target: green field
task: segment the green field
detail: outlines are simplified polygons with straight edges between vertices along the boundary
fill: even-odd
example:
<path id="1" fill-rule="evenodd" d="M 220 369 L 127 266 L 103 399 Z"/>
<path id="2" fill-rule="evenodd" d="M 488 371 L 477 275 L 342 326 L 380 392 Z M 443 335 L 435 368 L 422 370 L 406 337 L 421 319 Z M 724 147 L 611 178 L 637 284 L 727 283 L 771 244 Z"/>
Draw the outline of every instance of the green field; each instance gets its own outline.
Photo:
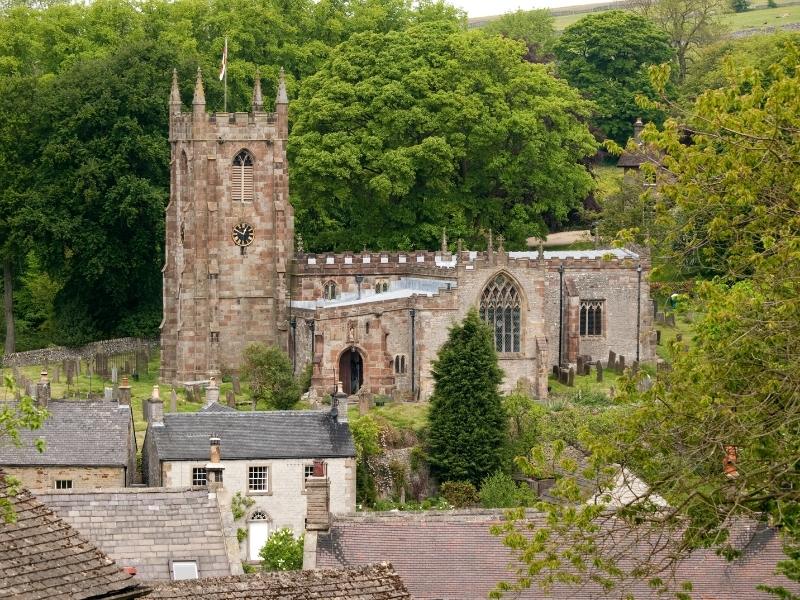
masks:
<path id="1" fill-rule="evenodd" d="M 786 24 L 800 22 L 800 5 L 779 6 L 773 9 L 758 7 L 742 13 L 733 13 L 725 17 L 725 22 L 731 32 L 760 27 L 779 27 Z M 555 29 L 560 31 L 590 13 L 578 13 L 558 16 L 554 17 L 554 23 Z"/>

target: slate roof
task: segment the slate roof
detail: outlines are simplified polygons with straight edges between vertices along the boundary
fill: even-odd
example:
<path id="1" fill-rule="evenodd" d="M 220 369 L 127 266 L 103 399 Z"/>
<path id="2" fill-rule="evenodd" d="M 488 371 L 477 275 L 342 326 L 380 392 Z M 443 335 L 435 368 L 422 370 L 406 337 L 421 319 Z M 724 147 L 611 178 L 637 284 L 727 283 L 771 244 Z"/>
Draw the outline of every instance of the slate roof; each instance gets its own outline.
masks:
<path id="1" fill-rule="evenodd" d="M 5 477 L 0 472 L 0 498 L 9 500 L 16 518 L 15 522 L 7 523 L 0 517 L 0 598 L 13 598 L 19 600 L 53 599 L 60 600 L 135 598 L 144 595 L 148 590 L 132 579 L 132 575 L 124 572 L 110 559 L 26 490 L 11 496 Z"/>
<path id="2" fill-rule="evenodd" d="M 50 414 L 41 429 L 33 431 L 25 429 L 19 430 L 22 446 L 6 445 L 0 454 L 0 465 L 11 466 L 52 466 L 56 465 L 87 466 L 116 466 L 125 467 L 129 461 L 129 443 L 135 449 L 135 441 L 131 435 L 132 419 L 130 407 L 107 401 L 77 401 L 58 400 L 49 402 L 47 409 Z M 41 453 L 36 450 L 34 443 L 37 438 L 45 439 L 45 450 Z"/>
<path id="3" fill-rule="evenodd" d="M 213 434 L 221 438 L 221 454 L 223 460 L 248 459 L 317 458 L 355 457 L 355 448 L 348 424 L 335 421 L 327 411 L 274 411 L 246 412 L 235 411 L 227 412 L 181 413 L 164 415 L 164 425 L 148 426 L 147 435 L 153 437 L 159 460 L 207 460 L 209 455 L 209 437 Z"/>
<path id="4" fill-rule="evenodd" d="M 211 404 L 205 406 L 197 412 L 236 412 L 236 409 L 216 402 L 212 402 Z"/>
<path id="5" fill-rule="evenodd" d="M 509 550 L 490 531 L 491 526 L 503 523 L 503 510 L 474 510 L 422 513 L 379 513 L 335 516 L 330 534 L 319 535 L 317 565 L 321 568 L 348 567 L 389 560 L 416 600 L 484 600 L 500 581 L 514 581 L 509 565 L 518 565 Z M 677 565 L 676 582 L 691 580 L 694 586 L 691 597 L 701 599 L 728 600 L 765 600 L 773 596 L 755 589 L 758 584 L 784 585 L 797 594 L 800 586 L 774 574 L 776 563 L 784 558 L 780 539 L 773 529 L 760 529 L 754 524 L 740 524 L 733 528 L 731 536 L 744 554 L 736 561 L 728 562 L 710 550 L 697 551 Z M 586 600 L 590 598 L 617 598 L 623 596 L 618 587 L 606 593 L 597 586 L 589 584 L 580 587 L 554 586 L 547 596 L 535 583 L 531 589 L 508 594 L 511 599 L 528 600 L 543 598 Z M 620 532 L 615 549 L 623 548 L 626 565 L 644 555 L 649 549 L 626 530 Z M 644 581 L 634 581 L 628 590 L 637 598 L 656 598 L 654 591 Z M 532 525 L 544 520 L 542 515 L 529 511 L 526 516 Z"/>
<path id="6" fill-rule="evenodd" d="M 209 600 L 302 600 L 310 599 L 329 600 L 413 600 L 402 582 L 389 563 L 348 569 L 264 573 L 200 580 L 188 580 L 156 585 L 148 600 L 188 599 Z"/>
<path id="7" fill-rule="evenodd" d="M 169 560 L 196 560 L 200 578 L 238 574 L 242 572 L 235 532 L 226 531 L 232 538 L 233 560 L 229 560 L 221 511 L 216 495 L 197 488 L 121 488 L 116 490 L 74 491 L 53 491 L 38 494 L 40 500 L 123 567 L 136 567 L 137 578 L 147 580 L 171 580 Z"/>

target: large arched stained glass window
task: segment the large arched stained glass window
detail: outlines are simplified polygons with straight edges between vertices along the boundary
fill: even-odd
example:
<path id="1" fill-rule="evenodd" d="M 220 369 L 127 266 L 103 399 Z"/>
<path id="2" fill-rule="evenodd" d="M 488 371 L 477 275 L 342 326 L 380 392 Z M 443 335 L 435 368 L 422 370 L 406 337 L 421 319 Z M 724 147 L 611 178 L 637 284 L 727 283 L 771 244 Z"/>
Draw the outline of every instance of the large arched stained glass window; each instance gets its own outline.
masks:
<path id="1" fill-rule="evenodd" d="M 508 276 L 500 273 L 485 288 L 482 295 L 480 305 L 480 316 L 493 330 L 496 350 L 501 353 L 520 352 L 521 322 L 520 294 L 516 286 Z"/>

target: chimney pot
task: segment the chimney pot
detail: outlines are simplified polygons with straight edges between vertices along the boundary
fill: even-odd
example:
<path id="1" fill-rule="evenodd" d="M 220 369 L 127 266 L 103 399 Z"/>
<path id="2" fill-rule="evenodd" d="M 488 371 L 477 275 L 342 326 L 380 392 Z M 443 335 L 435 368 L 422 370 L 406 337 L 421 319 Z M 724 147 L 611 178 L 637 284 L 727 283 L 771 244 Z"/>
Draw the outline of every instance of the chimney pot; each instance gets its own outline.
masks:
<path id="1" fill-rule="evenodd" d="M 210 448 L 210 462 L 217 464 L 221 459 L 221 439 L 218 437 L 213 435 L 209 438 Z"/>
<path id="2" fill-rule="evenodd" d="M 338 410 L 337 417 L 338 422 L 343 423 L 348 423 L 348 396 L 342 391 L 340 387 L 335 397 L 336 401 L 336 405 Z"/>
<path id="3" fill-rule="evenodd" d="M 46 370 L 42 370 L 40 374 L 40 380 L 35 387 L 35 400 L 37 405 L 41 408 L 46 408 L 49 403 L 51 394 L 50 383 L 49 383 Z"/>

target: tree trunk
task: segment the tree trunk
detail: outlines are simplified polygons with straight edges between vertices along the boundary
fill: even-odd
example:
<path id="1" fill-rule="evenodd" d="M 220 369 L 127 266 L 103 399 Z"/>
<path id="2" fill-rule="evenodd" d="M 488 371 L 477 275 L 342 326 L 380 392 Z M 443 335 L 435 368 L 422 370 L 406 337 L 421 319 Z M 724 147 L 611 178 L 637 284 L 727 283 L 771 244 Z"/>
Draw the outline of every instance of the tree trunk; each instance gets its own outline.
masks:
<path id="1" fill-rule="evenodd" d="M 13 270 L 11 258 L 6 258 L 3 262 L 4 309 L 4 314 L 6 331 L 5 335 L 4 354 L 14 353 L 16 348 L 15 339 L 15 331 L 13 311 L 13 301 L 12 297 L 13 287 Z"/>

